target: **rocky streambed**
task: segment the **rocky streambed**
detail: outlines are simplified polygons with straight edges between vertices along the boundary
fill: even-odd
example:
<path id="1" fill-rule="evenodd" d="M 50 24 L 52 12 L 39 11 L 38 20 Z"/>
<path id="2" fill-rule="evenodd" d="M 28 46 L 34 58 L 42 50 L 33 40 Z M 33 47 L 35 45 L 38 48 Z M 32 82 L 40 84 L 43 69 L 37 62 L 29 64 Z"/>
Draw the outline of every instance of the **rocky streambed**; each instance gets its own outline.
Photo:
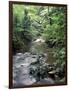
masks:
<path id="1" fill-rule="evenodd" d="M 17 53 L 17 54 L 13 56 L 13 86 L 24 85 L 31 85 L 35 83 L 43 83 L 50 84 L 54 84 L 54 81 L 50 78 L 40 79 L 38 82 L 35 76 L 34 78 L 34 76 L 30 74 L 31 72 L 30 73 L 31 69 L 31 68 L 36 69 L 37 69 L 37 66 L 35 65 L 31 65 L 32 63 L 36 63 L 38 60 L 39 56 L 37 53 L 36 55 L 34 54 L 28 53 L 30 52 L 25 52 L 24 54 L 22 53 Z M 47 58 L 46 54 L 42 54 L 45 56 L 41 57 L 43 56 L 40 57 L 43 58 L 44 61 L 46 57 Z M 39 78 L 41 77 L 39 76 L 38 76 Z"/>
<path id="2" fill-rule="evenodd" d="M 52 51 L 51 49 L 47 49 L 46 45 L 43 40 L 43 43 L 41 40 L 43 39 L 38 39 L 39 42 L 35 42 L 37 41 L 32 42 L 31 46 L 29 51 L 24 53 L 17 53 L 14 55 L 13 56 L 13 86 L 15 87 L 23 85 L 26 86 L 38 84 L 51 84 L 60 83 L 64 83 L 65 79 L 64 74 L 65 72 L 64 68 L 65 64 L 64 62 L 63 64 L 61 67 L 57 67 L 57 63 L 55 63 L 55 61 L 52 55 Z"/>

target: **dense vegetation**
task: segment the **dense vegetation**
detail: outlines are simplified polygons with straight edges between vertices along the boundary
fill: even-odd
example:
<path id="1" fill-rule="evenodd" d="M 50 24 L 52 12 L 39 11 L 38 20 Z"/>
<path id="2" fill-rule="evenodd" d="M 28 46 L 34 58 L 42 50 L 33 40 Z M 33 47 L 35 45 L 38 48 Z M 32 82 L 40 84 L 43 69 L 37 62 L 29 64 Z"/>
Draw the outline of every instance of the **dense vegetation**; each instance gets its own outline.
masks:
<path id="1" fill-rule="evenodd" d="M 26 5 L 28 6 L 24 5 L 13 5 L 13 52 L 15 53 L 20 52 L 25 53 L 23 52 L 28 52 L 31 45 L 31 42 L 35 40 L 40 37 L 41 37 L 45 40 L 45 44 L 47 48 L 53 48 L 53 57 L 55 58 L 55 62 L 57 66 L 57 67 L 64 68 L 65 62 L 65 32 L 66 34 L 65 27 L 65 7 L 61 7 L 49 6 L 34 6 Z M 44 71 L 43 68 L 42 71 Z"/>

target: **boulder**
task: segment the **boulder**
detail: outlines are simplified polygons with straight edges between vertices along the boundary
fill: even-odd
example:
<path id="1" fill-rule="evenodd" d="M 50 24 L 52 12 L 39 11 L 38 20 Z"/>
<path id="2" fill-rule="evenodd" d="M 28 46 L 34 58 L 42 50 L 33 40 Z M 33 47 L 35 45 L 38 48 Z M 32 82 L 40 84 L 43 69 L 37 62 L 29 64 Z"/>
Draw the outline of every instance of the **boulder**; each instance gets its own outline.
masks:
<path id="1" fill-rule="evenodd" d="M 44 78 L 46 79 L 41 79 L 41 80 L 36 83 L 38 84 L 42 84 L 40 85 L 46 84 L 44 85 L 48 84 L 51 85 L 49 84 L 54 84 L 55 83 L 54 80 L 53 80 L 50 78 Z"/>
<path id="2" fill-rule="evenodd" d="M 51 74 L 55 74 L 57 72 L 54 70 L 47 73 Z"/>

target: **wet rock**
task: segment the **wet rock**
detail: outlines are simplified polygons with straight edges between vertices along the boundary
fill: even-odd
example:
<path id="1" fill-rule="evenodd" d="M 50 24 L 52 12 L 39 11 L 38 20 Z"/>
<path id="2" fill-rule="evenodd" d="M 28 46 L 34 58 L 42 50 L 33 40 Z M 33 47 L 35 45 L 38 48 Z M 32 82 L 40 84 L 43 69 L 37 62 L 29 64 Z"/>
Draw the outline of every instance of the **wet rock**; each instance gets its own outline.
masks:
<path id="1" fill-rule="evenodd" d="M 54 70 L 47 73 L 51 74 L 55 74 L 57 72 Z"/>
<path id="2" fill-rule="evenodd" d="M 55 74 L 54 77 L 55 75 L 55 80 L 56 82 L 60 80 L 59 76 Z"/>
<path id="3" fill-rule="evenodd" d="M 42 56 L 40 57 L 46 57 L 47 59 L 47 55 L 48 54 L 44 53 L 40 55 Z"/>
<path id="4" fill-rule="evenodd" d="M 48 71 L 49 77 L 52 77 L 50 78 L 55 79 L 55 76 L 56 72 L 57 71 L 53 70 L 49 72 Z"/>
<path id="5" fill-rule="evenodd" d="M 61 83 L 65 83 L 65 77 L 60 80 L 58 81 Z"/>
<path id="6" fill-rule="evenodd" d="M 30 52 L 32 55 L 36 55 L 37 53 L 32 49 Z"/>
<path id="7" fill-rule="evenodd" d="M 30 53 L 29 52 L 25 52 L 24 55 L 25 58 L 30 56 Z"/>
<path id="8" fill-rule="evenodd" d="M 31 55 L 32 58 L 36 58 L 37 60 L 38 56 L 39 55 Z"/>
<path id="9" fill-rule="evenodd" d="M 64 72 L 63 68 L 57 68 L 56 70 L 56 74 L 62 79 L 64 76 Z"/>
<path id="10" fill-rule="evenodd" d="M 46 79 L 42 79 L 38 82 L 36 83 L 38 84 L 42 84 L 40 85 L 47 84 L 54 84 L 55 82 L 50 78 L 44 78 Z"/>
<path id="11" fill-rule="evenodd" d="M 30 85 L 36 81 L 36 79 L 30 76 L 32 75 L 29 74 L 30 70 L 30 65 L 31 63 L 36 61 L 37 59 L 37 55 L 31 55 L 31 54 L 27 52 L 23 54 L 19 53 L 14 56 L 13 59 L 15 62 L 15 64 L 13 61 L 13 84 L 15 84 L 15 86 L 18 85 Z"/>
<path id="12" fill-rule="evenodd" d="M 16 56 L 20 56 L 24 54 L 21 53 L 16 53 Z"/>
<path id="13" fill-rule="evenodd" d="M 31 85 L 37 81 L 40 81 L 38 82 L 47 84 L 50 83 L 48 84 L 52 83 L 50 84 L 54 83 L 52 79 L 48 78 L 44 78 L 47 77 L 47 70 L 48 72 L 47 68 L 48 69 L 53 66 L 50 66 L 50 65 L 46 63 L 47 58 L 47 54 L 45 53 L 41 54 L 43 53 L 39 54 L 35 53 L 37 54 L 33 54 L 29 52 L 25 52 L 24 54 L 22 53 L 23 54 L 19 53 L 17 54 L 13 57 L 13 61 L 14 59 L 15 63 L 13 63 L 14 68 L 13 69 L 13 83 L 17 85 Z M 41 75 L 40 78 L 43 78 L 39 80 L 41 81 L 35 79 L 39 77 L 39 73 Z M 41 66 L 37 64 L 39 64 L 43 65 Z M 43 70 L 43 71 L 41 74 L 40 72 Z"/>

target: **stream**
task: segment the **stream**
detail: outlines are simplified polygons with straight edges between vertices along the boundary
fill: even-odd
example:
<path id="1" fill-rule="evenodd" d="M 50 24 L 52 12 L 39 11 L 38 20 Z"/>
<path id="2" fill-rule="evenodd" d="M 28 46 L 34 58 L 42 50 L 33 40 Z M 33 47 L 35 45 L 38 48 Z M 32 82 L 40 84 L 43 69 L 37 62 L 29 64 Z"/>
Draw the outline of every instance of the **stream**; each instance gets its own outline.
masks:
<path id="1" fill-rule="evenodd" d="M 34 84 L 40 84 L 38 83 L 43 84 L 54 84 L 55 83 L 53 79 L 52 81 L 52 79 L 47 77 L 48 78 L 40 79 L 40 81 L 37 81 L 37 80 L 34 76 L 30 74 L 30 69 L 31 67 L 34 68 L 34 69 L 37 67 L 32 65 L 32 67 L 31 64 L 32 63 L 33 63 L 37 62 L 38 58 L 39 55 L 43 54 L 43 58 L 41 55 L 42 60 L 44 60 L 44 63 L 49 63 L 50 61 L 49 62 L 50 58 L 53 60 L 54 60 L 52 57 L 52 55 L 51 55 L 49 50 L 46 50 L 46 48 L 45 43 L 40 41 L 39 39 L 39 41 L 37 40 L 39 42 L 36 42 L 36 41 L 31 44 L 31 48 L 30 48 L 29 52 L 21 53 L 15 53 L 17 54 L 13 56 L 13 84 L 14 88 L 16 86 L 22 85 L 26 86 Z M 48 56 L 49 54 L 50 56 L 50 57 Z"/>

